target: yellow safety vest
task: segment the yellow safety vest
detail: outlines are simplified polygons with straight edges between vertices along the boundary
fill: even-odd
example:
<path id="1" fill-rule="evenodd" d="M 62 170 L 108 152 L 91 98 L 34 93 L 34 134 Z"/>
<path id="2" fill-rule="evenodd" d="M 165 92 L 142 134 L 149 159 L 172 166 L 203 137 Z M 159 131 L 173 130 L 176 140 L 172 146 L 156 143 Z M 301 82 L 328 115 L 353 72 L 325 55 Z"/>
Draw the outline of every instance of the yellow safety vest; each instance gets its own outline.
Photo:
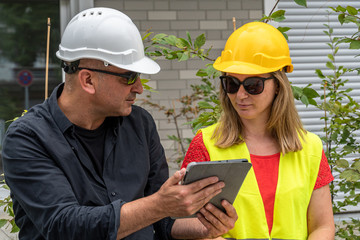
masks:
<path id="1" fill-rule="evenodd" d="M 274 207 L 273 226 L 270 236 L 269 232 L 263 202 L 257 183 L 253 169 L 250 170 L 233 205 L 237 211 L 238 217 L 234 228 L 222 237 L 229 239 L 307 239 L 308 234 L 307 223 L 307 210 L 317 177 L 322 156 L 323 145 L 319 137 L 312 133 L 307 132 L 302 142 L 303 150 L 280 155 L 278 178 Z M 250 155 L 245 142 L 225 149 L 214 147 L 215 139 L 210 139 L 217 124 L 202 129 L 203 139 L 206 148 L 212 161 L 219 160 L 246 158 L 251 163 Z"/>

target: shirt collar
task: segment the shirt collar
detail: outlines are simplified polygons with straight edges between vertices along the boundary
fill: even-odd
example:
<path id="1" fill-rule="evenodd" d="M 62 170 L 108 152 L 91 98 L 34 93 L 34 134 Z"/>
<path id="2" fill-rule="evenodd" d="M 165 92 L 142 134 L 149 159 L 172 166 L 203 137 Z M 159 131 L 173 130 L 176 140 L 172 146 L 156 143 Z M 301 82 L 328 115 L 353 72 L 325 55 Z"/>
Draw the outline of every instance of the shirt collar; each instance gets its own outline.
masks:
<path id="1" fill-rule="evenodd" d="M 48 106 L 55 122 L 63 133 L 69 128 L 73 126 L 73 125 L 68 119 L 62 111 L 59 106 L 57 101 L 62 92 L 64 87 L 64 83 L 61 83 L 54 89 L 48 100 Z"/>
<path id="2" fill-rule="evenodd" d="M 59 127 L 62 132 L 63 133 L 67 131 L 70 127 L 73 127 L 73 125 L 65 115 L 60 108 L 57 101 L 60 96 L 62 92 L 64 87 L 64 83 L 61 83 L 55 88 L 47 101 L 48 101 L 48 106 L 52 115 L 54 120 Z M 117 128 L 117 126 L 121 126 L 121 125 L 123 121 L 123 117 L 108 117 L 107 119 L 114 129 L 115 131 Z"/>

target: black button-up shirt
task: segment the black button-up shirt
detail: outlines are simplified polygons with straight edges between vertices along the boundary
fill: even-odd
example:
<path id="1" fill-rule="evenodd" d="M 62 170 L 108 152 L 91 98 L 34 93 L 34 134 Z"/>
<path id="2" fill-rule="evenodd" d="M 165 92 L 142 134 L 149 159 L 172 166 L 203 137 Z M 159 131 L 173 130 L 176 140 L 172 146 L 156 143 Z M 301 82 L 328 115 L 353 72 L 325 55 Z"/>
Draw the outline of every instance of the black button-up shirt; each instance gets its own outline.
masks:
<path id="1" fill-rule="evenodd" d="M 16 219 L 16 223 L 20 228 L 19 239 L 36 240 L 41 239 L 88 240 L 115 239 L 120 222 L 120 216 L 121 206 L 127 202 L 150 195 L 158 190 L 163 183 L 168 177 L 168 168 L 165 157 L 154 122 L 150 114 L 138 106 L 132 106 L 132 113 L 125 117 L 114 117 L 110 119 L 104 145 L 104 156 L 103 175 L 99 176 L 92 163 L 74 136 L 74 126 L 66 117 L 60 109 L 56 101 L 63 88 L 62 83 L 45 102 L 32 108 L 29 112 L 11 124 L 6 134 L 3 146 L 3 160 L 6 182 L 10 187 Z M 168 239 L 173 221 L 167 218 L 127 237 L 124 239 Z"/>

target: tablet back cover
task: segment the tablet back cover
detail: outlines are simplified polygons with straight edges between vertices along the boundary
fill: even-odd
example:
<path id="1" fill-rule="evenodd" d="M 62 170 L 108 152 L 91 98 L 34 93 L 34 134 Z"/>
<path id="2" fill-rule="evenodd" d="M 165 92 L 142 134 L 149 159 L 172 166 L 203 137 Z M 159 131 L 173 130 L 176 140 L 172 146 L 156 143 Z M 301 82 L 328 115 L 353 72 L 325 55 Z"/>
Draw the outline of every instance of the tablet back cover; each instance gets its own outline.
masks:
<path id="1" fill-rule="evenodd" d="M 234 160 L 211 161 L 207 162 L 194 162 L 189 164 L 188 166 L 186 175 L 183 181 L 183 184 L 188 184 L 201 179 L 213 176 L 217 176 L 219 180 L 224 182 L 225 186 L 222 190 L 222 192 L 209 201 L 223 211 L 225 211 L 220 202 L 225 199 L 232 204 L 234 201 L 248 172 L 251 168 L 252 164 L 245 159 L 236 159 Z M 194 217 L 194 215 L 188 217 Z"/>

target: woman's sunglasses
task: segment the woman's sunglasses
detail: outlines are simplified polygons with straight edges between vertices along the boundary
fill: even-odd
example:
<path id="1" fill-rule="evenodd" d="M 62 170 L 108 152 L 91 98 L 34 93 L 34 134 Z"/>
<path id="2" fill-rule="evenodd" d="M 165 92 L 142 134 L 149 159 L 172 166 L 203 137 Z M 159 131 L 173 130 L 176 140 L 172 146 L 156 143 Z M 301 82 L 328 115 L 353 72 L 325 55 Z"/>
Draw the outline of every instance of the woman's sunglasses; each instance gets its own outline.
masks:
<path id="1" fill-rule="evenodd" d="M 226 76 L 220 76 L 220 81 L 221 79 L 222 86 L 226 93 L 233 94 L 233 93 L 237 93 L 241 85 L 243 85 L 246 92 L 252 95 L 257 95 L 262 93 L 264 89 L 264 84 L 265 80 L 273 79 L 273 77 L 266 78 L 258 77 L 249 77 L 243 80 L 242 82 L 238 79 L 236 77 L 230 76 L 224 75 Z"/>
<path id="2" fill-rule="evenodd" d="M 131 71 L 124 74 L 116 73 L 108 71 L 98 69 L 86 68 L 78 67 L 79 70 L 85 69 L 88 70 L 103 73 L 107 74 L 124 78 L 127 80 L 127 84 L 130 85 L 134 84 L 140 75 L 140 73 L 135 72 L 131 72 Z"/>

